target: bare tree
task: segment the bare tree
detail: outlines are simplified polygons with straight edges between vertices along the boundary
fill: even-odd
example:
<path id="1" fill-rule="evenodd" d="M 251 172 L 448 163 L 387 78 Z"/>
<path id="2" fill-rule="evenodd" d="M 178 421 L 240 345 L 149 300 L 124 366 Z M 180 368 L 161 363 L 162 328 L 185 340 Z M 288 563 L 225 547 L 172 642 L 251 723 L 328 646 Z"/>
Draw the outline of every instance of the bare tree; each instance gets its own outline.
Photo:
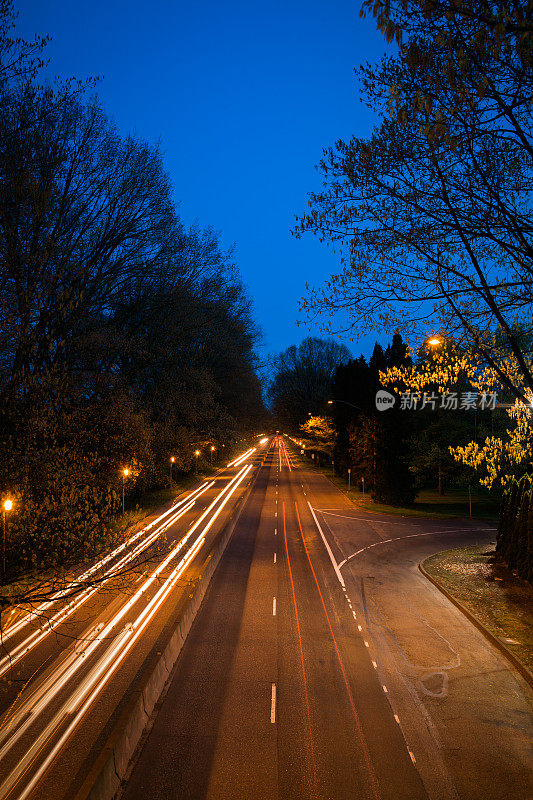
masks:
<path id="1" fill-rule="evenodd" d="M 317 415 L 324 411 L 337 367 L 350 360 L 350 354 L 347 348 L 333 340 L 326 340 L 308 336 L 299 346 L 292 345 L 274 359 L 274 374 L 268 392 L 272 410 L 280 424 L 288 424 L 295 432 L 305 422 L 309 414 Z"/>
<path id="2" fill-rule="evenodd" d="M 310 314 L 345 315 L 345 325 L 356 336 L 370 328 L 390 332 L 399 329 L 412 340 L 440 327 L 459 339 L 523 402 L 533 393 L 532 342 L 533 231 L 531 217 L 533 149 L 531 101 L 533 94 L 531 5 L 525 0 L 510 5 L 484 2 L 450 4 L 411 0 L 400 4 L 378 3 L 375 7 L 380 29 L 399 43 L 399 55 L 384 59 L 376 69 L 365 67 L 359 71 L 361 92 L 366 102 L 384 118 L 369 140 L 340 141 L 326 151 L 320 166 L 324 179 L 323 191 L 310 195 L 311 212 L 303 216 L 295 232 L 311 231 L 341 251 L 342 270 L 322 289 L 315 289 L 301 307 Z"/>

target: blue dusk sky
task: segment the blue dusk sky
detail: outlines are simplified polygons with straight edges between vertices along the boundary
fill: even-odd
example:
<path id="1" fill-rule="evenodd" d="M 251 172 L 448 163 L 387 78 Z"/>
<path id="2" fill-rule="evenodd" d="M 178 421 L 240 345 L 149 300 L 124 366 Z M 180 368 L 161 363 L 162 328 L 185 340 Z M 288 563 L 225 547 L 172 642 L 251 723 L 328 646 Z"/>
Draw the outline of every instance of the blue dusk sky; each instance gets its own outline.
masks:
<path id="1" fill-rule="evenodd" d="M 323 148 L 339 138 L 369 134 L 375 121 L 358 99 L 352 68 L 366 61 L 376 62 L 385 47 L 372 18 L 359 19 L 359 0 L 289 0 L 264 3 L 241 0 L 104 0 L 17 0 L 19 34 L 30 39 L 35 33 L 53 36 L 46 55 L 52 60 L 48 72 L 59 77 L 102 76 L 97 92 L 104 107 L 123 133 L 133 131 L 151 141 L 160 140 L 181 216 L 187 225 L 195 220 L 221 231 L 225 247 L 236 243 L 238 264 L 254 302 L 255 314 L 265 334 L 261 353 L 280 351 L 310 334 L 319 335 L 317 327 L 296 326 L 299 299 L 305 294 L 305 284 L 319 285 L 339 267 L 335 255 L 310 234 L 300 241 L 289 234 L 296 214 L 307 210 L 307 193 L 321 185 L 315 168 Z M 371 351 L 375 335 L 348 346 L 356 354 Z"/>

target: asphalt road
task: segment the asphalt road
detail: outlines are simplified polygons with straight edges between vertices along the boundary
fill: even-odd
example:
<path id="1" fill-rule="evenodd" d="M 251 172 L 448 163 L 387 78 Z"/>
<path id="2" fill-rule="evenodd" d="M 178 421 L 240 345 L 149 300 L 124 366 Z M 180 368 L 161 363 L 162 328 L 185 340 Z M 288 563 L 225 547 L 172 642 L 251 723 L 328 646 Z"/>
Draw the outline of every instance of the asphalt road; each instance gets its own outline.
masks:
<path id="1" fill-rule="evenodd" d="M 487 524 L 383 517 L 359 511 L 319 473 L 298 467 L 280 444 L 262 468 L 175 669 L 169 688 L 132 770 L 122 800 L 314 798 L 381 800 L 529 798 L 531 793 L 531 757 L 533 692 L 523 679 L 446 598 L 422 576 L 416 565 L 425 556 L 445 548 L 491 540 L 495 533 Z"/>

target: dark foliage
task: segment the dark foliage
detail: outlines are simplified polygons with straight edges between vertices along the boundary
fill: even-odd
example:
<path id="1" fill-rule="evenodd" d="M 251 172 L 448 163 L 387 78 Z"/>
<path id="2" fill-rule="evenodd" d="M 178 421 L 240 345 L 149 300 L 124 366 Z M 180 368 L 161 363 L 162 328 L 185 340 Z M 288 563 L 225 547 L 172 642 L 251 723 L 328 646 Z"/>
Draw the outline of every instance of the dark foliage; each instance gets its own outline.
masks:
<path id="1" fill-rule="evenodd" d="M 337 369 L 332 389 L 334 417 L 338 434 L 336 450 L 336 460 L 343 472 L 351 467 L 353 484 L 360 486 L 363 478 L 375 501 L 397 505 L 410 505 L 414 500 L 415 493 L 412 474 L 409 468 L 409 440 L 411 433 L 410 417 L 395 407 L 382 411 L 376 409 L 376 393 L 381 387 L 379 381 L 379 371 L 391 366 L 402 366 L 411 362 L 400 335 L 396 334 L 386 352 L 377 343 L 367 365 L 363 356 Z"/>
<path id="2" fill-rule="evenodd" d="M 134 136 L 121 136 L 94 98 L 86 102 L 79 84 L 50 88 L 33 82 L 46 40 L 29 43 L 10 39 L 14 11 L 10 2 L 0 2 L 0 494 L 15 501 L 9 517 L 8 554 L 9 578 L 31 567 L 46 571 L 87 557 L 107 544 L 111 520 L 121 505 L 122 468 L 129 467 L 126 497 L 169 484 L 169 457 L 174 456 L 174 477 L 193 468 L 195 450 L 216 446 L 216 453 L 259 424 L 265 415 L 253 355 L 259 333 L 231 251 L 223 251 L 217 232 L 196 227 L 187 230 L 177 214 L 158 148 Z"/>
<path id="3" fill-rule="evenodd" d="M 350 360 L 350 353 L 346 347 L 332 340 L 320 339 L 313 337 L 308 337 L 298 346 L 293 345 L 275 357 L 273 367 L 274 375 L 269 387 L 268 394 L 272 412 L 279 426 L 296 432 L 309 416 L 321 414 L 326 410 L 332 383 L 337 367 Z"/>

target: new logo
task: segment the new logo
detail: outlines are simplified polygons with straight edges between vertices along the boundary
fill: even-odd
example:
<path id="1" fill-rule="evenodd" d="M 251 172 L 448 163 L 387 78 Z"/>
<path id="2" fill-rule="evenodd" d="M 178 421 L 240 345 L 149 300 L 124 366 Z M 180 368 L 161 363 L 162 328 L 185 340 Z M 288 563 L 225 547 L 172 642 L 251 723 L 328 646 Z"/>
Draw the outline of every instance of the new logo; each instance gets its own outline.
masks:
<path id="1" fill-rule="evenodd" d="M 376 394 L 375 402 L 376 404 L 376 408 L 381 411 L 386 410 L 393 407 L 396 399 L 393 395 L 388 392 L 384 390 L 379 390 Z"/>

